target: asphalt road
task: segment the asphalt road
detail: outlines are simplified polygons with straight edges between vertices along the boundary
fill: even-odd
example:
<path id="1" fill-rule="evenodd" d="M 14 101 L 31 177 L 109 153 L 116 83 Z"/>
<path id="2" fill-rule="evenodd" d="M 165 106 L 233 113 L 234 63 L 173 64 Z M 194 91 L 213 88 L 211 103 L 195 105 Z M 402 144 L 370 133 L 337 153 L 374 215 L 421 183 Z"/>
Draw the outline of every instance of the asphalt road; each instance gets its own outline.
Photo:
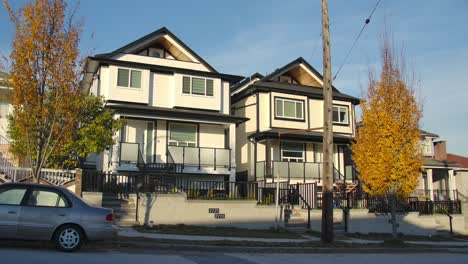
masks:
<path id="1" fill-rule="evenodd" d="M 197 264 L 269 264 L 332 263 L 364 264 L 369 263 L 389 264 L 402 263 L 420 264 L 443 263 L 447 264 L 454 263 L 468 263 L 468 254 L 431 254 L 426 253 L 416 254 L 277 254 L 229 253 L 207 253 L 185 252 L 170 253 L 156 252 L 146 252 L 124 253 L 117 250 L 96 252 L 86 251 L 82 251 L 74 253 L 64 253 L 51 250 L 42 250 L 15 248 L 4 248 L 0 250 L 0 263 L 18 263 L 51 264 L 55 263 L 66 264 L 95 264 L 110 263 L 114 264 L 133 263 L 140 263 Z"/>

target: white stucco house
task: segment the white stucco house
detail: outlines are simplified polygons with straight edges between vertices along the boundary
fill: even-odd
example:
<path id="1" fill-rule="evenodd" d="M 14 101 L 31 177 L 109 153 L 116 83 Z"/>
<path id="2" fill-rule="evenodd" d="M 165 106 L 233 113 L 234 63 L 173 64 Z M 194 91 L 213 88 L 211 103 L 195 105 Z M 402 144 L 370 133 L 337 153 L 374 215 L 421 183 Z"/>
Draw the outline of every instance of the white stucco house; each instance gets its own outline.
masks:
<path id="1" fill-rule="evenodd" d="M 109 151 L 95 155 L 94 160 L 97 169 L 119 173 L 131 171 L 164 172 L 174 172 L 180 175 L 196 175 L 199 179 L 218 180 L 227 179 L 234 180 L 236 173 L 236 125 L 246 121 L 246 118 L 231 115 L 230 110 L 231 101 L 229 89 L 231 85 L 240 81 L 244 77 L 220 73 L 166 28 L 162 28 L 105 54 L 99 54 L 87 59 L 83 87 L 92 93 L 105 98 L 107 107 L 115 111 L 115 118 L 124 119 L 126 124 L 115 137 L 118 143 Z"/>

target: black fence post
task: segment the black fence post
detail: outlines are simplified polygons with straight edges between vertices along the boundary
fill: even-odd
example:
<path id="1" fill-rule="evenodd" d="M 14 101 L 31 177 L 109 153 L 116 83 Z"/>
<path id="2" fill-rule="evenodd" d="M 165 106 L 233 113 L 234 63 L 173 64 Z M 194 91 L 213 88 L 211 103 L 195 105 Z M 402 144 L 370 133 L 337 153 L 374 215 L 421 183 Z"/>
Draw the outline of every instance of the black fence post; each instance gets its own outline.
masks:
<path id="1" fill-rule="evenodd" d="M 185 165 L 185 146 L 183 146 L 182 149 L 183 149 L 182 158 L 182 169 L 184 169 Z"/>
<path id="2" fill-rule="evenodd" d="M 198 148 L 198 170 L 202 169 L 201 168 L 201 148 Z"/>

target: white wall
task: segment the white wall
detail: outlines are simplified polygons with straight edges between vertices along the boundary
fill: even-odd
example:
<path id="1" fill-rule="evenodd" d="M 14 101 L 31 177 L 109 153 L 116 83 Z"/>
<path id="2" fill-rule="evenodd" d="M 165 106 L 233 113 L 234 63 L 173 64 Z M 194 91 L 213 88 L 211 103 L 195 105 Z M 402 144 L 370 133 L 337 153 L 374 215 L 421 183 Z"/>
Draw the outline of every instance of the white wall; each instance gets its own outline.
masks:
<path id="1" fill-rule="evenodd" d="M 178 68 L 195 70 L 208 72 L 209 70 L 203 64 L 199 63 L 182 61 L 173 59 L 168 59 L 152 57 L 132 54 L 118 54 L 115 59 L 122 61 L 127 61 L 141 63 L 171 67 Z"/>

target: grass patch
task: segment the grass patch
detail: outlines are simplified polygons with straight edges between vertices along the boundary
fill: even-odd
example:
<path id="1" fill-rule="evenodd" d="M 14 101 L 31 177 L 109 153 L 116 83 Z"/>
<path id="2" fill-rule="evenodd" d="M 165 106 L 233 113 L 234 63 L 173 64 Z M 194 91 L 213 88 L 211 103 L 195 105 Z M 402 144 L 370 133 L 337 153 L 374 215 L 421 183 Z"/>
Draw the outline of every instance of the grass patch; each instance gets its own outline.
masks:
<path id="1" fill-rule="evenodd" d="M 178 225 L 157 225 L 152 227 L 144 226 L 134 226 L 134 229 L 140 232 L 145 233 L 175 234 L 180 235 L 214 236 L 233 237 L 241 237 L 264 238 L 281 238 L 298 239 L 302 237 L 299 234 L 293 233 L 289 231 L 282 229 L 278 231 L 272 230 L 263 230 L 245 229 L 229 227 L 208 227 L 200 226 Z"/>

